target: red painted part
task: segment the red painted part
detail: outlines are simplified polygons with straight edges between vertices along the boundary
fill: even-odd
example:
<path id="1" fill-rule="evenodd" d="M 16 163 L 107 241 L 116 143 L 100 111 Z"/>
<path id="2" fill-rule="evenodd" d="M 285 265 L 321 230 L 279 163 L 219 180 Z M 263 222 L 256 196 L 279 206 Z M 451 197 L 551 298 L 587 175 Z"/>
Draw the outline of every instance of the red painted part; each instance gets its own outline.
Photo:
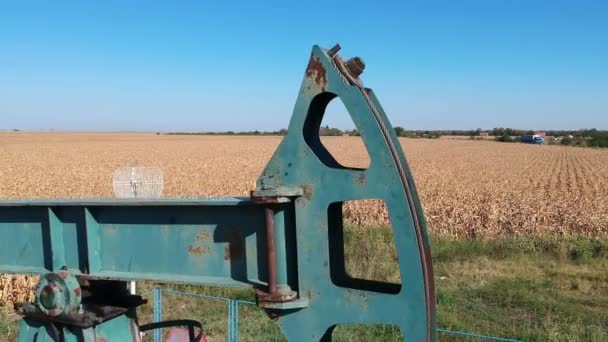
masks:
<path id="1" fill-rule="evenodd" d="M 166 333 L 164 341 L 167 342 L 189 342 L 190 338 L 188 330 L 183 328 L 174 328 L 172 329 L 171 329 Z M 207 342 L 207 341 L 205 337 L 201 332 L 201 337 L 200 342 Z"/>

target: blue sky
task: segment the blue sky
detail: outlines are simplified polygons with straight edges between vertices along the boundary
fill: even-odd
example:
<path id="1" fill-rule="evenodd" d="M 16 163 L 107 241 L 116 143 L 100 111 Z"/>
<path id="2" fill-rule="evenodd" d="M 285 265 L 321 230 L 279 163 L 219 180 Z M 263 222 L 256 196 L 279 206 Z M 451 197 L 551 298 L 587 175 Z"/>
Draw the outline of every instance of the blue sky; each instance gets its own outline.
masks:
<path id="1" fill-rule="evenodd" d="M 0 129 L 217 131 L 222 130 L 269 130 L 287 127 L 312 44 L 328 47 L 340 42 L 344 57 L 358 55 L 366 61 L 365 84 L 374 89 L 393 124 L 413 129 L 466 129 L 504 127 L 539 129 L 608 128 L 608 1 L 582 1 L 489 0 L 481 1 L 360 1 L 326 1 L 226 2 L 212 1 L 132 2 L 0 1 Z M 343 128 L 353 127 L 337 100 L 328 109 L 327 124 Z"/>

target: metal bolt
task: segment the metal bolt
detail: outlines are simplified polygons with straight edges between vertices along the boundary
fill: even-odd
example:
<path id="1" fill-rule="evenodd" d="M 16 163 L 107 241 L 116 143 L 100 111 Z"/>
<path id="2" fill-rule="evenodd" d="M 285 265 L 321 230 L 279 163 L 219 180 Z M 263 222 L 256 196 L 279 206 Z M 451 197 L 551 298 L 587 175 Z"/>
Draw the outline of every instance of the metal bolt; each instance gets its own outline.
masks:
<path id="1" fill-rule="evenodd" d="M 48 285 L 43 288 L 43 289 L 41 293 L 40 300 L 41 304 L 47 309 L 50 310 L 54 309 L 58 306 L 58 302 L 56 294 L 57 294 L 57 287 L 52 285 Z"/>
<path id="2" fill-rule="evenodd" d="M 341 48 L 342 47 L 338 44 L 332 47 L 332 48 L 327 51 L 327 54 L 331 57 L 333 57 Z"/>
<path id="3" fill-rule="evenodd" d="M 349 59 L 345 64 L 345 66 L 352 77 L 353 76 L 354 78 L 358 78 L 363 72 L 365 68 L 365 64 L 362 59 L 358 57 L 356 57 Z"/>

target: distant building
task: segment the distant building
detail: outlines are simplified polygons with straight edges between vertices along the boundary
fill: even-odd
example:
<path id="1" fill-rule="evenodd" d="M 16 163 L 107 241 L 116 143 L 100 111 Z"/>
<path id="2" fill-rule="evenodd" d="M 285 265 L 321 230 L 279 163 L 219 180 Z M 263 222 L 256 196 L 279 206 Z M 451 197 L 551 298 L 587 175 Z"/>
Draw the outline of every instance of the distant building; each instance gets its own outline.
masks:
<path id="1" fill-rule="evenodd" d="M 479 132 L 479 136 L 482 137 L 489 137 L 489 133 L 487 132 Z"/>
<path id="2" fill-rule="evenodd" d="M 538 131 L 534 133 L 535 136 L 546 137 L 546 133 L 543 131 Z"/>

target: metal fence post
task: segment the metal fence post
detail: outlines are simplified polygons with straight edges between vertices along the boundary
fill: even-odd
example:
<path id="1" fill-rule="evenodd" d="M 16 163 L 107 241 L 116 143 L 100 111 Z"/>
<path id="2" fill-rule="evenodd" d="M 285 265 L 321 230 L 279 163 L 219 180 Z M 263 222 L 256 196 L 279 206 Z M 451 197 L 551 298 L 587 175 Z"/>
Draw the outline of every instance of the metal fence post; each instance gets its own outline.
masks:
<path id="1" fill-rule="evenodd" d="M 228 342 L 238 342 L 239 337 L 238 334 L 238 300 L 228 299 L 227 304 L 228 302 Z"/>
<path id="2" fill-rule="evenodd" d="M 232 311 L 232 300 L 230 299 L 227 300 L 228 314 L 227 320 L 228 338 L 228 342 L 233 342 L 234 337 L 233 334 Z"/>
<path id="3" fill-rule="evenodd" d="M 153 323 L 161 322 L 163 314 L 162 311 L 162 289 L 155 287 L 153 295 L 154 299 L 153 314 Z M 154 329 L 154 342 L 161 342 L 162 333 L 162 329 Z"/>
<path id="4" fill-rule="evenodd" d="M 233 320 L 234 332 L 234 342 L 238 342 L 239 338 L 239 302 L 236 300 L 232 300 L 233 302 L 234 307 L 233 312 L 233 316 L 234 322 Z"/>

